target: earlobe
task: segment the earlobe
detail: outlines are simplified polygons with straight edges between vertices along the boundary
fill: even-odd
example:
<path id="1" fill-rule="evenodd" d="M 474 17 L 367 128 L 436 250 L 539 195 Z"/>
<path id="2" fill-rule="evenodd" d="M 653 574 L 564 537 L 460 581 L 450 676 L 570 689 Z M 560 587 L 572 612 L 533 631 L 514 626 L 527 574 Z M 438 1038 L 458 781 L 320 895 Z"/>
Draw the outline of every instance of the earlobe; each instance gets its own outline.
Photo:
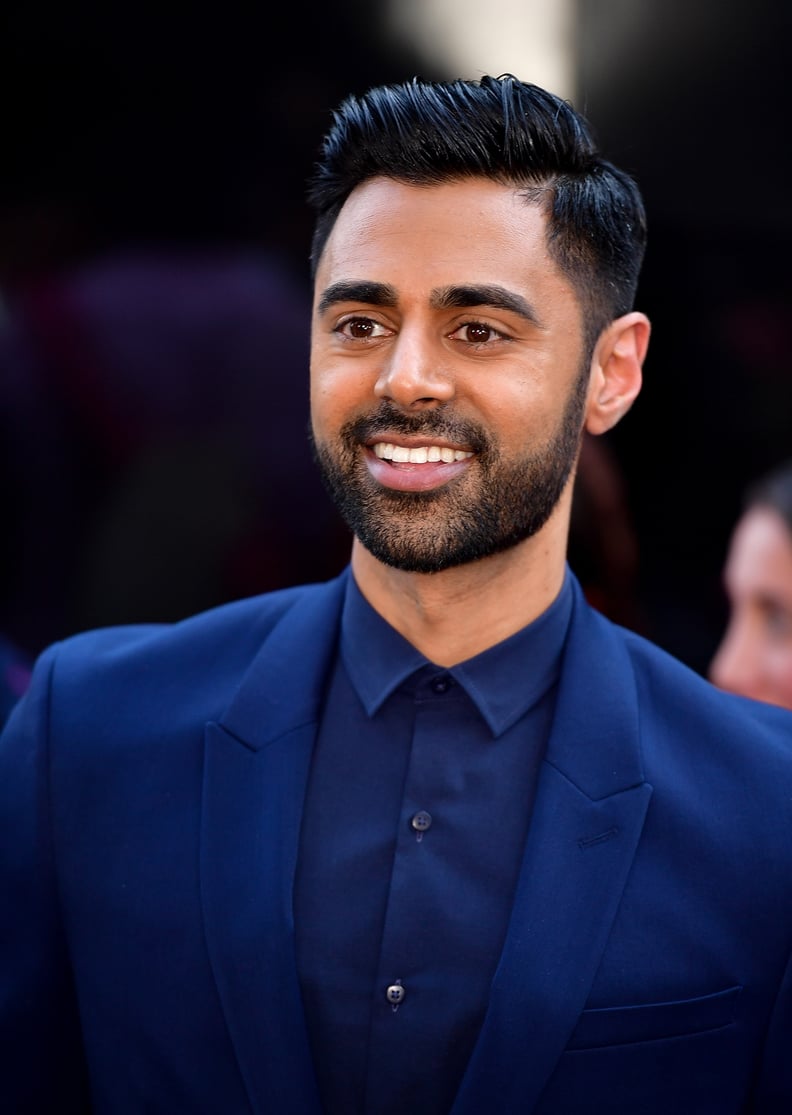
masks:
<path id="1" fill-rule="evenodd" d="M 613 321 L 600 336 L 594 352 L 585 426 L 588 432 L 595 435 L 603 433 L 615 426 L 631 407 L 641 388 L 643 363 L 648 348 L 650 325 L 648 318 L 640 312 L 632 312 Z"/>

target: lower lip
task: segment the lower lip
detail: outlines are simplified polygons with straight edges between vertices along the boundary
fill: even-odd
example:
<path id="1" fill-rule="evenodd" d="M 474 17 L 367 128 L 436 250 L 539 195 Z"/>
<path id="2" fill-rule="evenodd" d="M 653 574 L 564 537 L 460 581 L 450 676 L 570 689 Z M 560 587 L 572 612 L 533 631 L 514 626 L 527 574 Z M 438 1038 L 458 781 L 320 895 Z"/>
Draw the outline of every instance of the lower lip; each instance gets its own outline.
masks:
<path id="1" fill-rule="evenodd" d="M 365 457 L 370 474 L 382 487 L 398 491 L 411 492 L 429 491 L 440 487 L 464 473 L 473 458 L 467 458 L 449 463 L 441 462 L 429 462 L 421 464 L 407 463 L 394 463 L 377 457 L 371 450 L 367 450 Z"/>

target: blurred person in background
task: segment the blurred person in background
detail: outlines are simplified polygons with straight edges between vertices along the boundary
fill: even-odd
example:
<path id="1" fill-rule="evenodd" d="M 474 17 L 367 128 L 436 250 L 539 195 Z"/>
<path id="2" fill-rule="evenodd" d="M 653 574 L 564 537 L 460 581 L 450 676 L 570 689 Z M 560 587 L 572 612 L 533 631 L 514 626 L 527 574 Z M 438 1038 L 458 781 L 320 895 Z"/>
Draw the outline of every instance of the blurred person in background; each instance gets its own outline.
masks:
<path id="1" fill-rule="evenodd" d="M 792 463 L 791 459 L 768 473 L 748 490 L 741 515 L 732 534 L 723 575 L 729 608 L 728 626 L 710 666 L 710 679 L 719 687 L 744 696 L 792 709 Z"/>

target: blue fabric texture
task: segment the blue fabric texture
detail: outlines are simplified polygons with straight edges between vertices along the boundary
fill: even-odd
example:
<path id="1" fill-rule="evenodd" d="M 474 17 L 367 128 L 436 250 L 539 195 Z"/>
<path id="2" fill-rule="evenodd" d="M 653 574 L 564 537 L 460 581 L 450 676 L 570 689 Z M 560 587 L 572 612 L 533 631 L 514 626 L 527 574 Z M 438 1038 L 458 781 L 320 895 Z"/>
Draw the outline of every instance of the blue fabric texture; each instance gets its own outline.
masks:
<path id="1" fill-rule="evenodd" d="M 237 602 L 173 626 L 108 629 L 75 637 L 43 654 L 0 739 L 0 1111 L 107 1115 L 323 1115 L 296 959 L 294 893 L 305 801 L 324 703 L 336 664 L 347 580 Z M 487 988 L 484 1015 L 468 1057 L 449 1115 L 611 1115 L 615 1112 L 787 1115 L 792 1108 L 792 963 L 792 714 L 724 694 L 653 646 L 595 614 L 571 577 L 572 607 L 507 926 Z M 437 916 L 473 926 L 489 918 L 479 906 L 483 880 L 468 885 L 448 849 L 447 877 L 425 875 L 431 957 L 450 974 L 456 961 L 435 955 Z M 387 903 L 381 955 L 417 967 L 415 984 L 387 964 L 368 979 L 403 977 L 404 1000 L 382 1023 L 410 1021 L 409 1009 L 449 990 L 432 983 L 432 962 L 420 971 L 420 940 L 389 938 Z M 395 818 L 406 866 L 441 843 L 444 810 L 455 794 L 443 786 L 421 843 Z M 506 742 L 521 718 L 496 739 L 460 674 L 457 694 L 484 748 Z M 428 675 L 402 678 L 416 709 L 438 707 L 415 699 Z M 427 805 L 408 765 L 404 784 L 419 810 Z M 395 908 L 417 877 L 406 873 Z M 497 933 L 502 907 L 485 933 Z M 390 697 L 373 715 L 389 715 Z"/>

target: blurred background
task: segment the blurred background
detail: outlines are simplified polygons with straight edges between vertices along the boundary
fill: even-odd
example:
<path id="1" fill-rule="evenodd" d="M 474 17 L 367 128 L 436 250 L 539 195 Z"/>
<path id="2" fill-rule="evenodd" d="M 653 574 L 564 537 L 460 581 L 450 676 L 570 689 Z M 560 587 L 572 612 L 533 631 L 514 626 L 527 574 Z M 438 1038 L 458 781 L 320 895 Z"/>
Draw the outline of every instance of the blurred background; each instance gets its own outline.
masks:
<path id="1" fill-rule="evenodd" d="M 647 200 L 651 237 L 639 302 L 655 324 L 643 393 L 631 415 L 608 438 L 585 444 L 575 504 L 570 558 L 593 602 L 704 673 L 726 622 L 720 570 L 745 485 L 792 452 L 792 344 L 789 167 L 791 5 L 785 0 L 487 0 L 342 0 L 291 4 L 272 14 L 260 4 L 186 8 L 134 4 L 40 6 L 11 0 L 0 19 L 3 172 L 0 176 L 0 479 L 3 539 L 0 555 L 0 635 L 23 663 L 50 641 L 89 626 L 178 618 L 229 599 L 336 573 L 346 562 L 349 540 L 321 488 L 306 446 L 310 214 L 304 201 L 305 183 L 332 109 L 344 95 L 389 80 L 512 72 L 568 97 L 592 122 L 606 154 L 637 177 Z"/>

